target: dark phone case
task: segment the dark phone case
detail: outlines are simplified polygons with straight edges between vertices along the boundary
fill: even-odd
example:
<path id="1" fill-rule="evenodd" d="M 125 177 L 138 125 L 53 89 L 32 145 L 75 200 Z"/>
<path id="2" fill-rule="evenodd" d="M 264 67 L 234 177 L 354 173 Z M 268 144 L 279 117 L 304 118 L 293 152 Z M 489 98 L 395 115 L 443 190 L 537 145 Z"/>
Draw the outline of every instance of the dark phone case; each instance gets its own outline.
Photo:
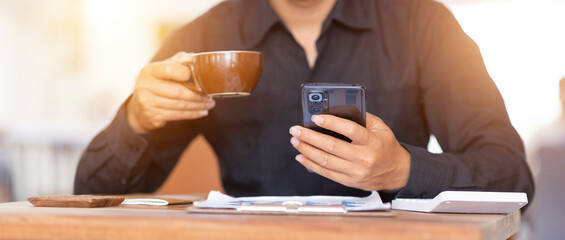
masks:
<path id="1" fill-rule="evenodd" d="M 363 85 L 355 84 L 316 83 L 302 84 L 301 90 L 303 117 L 303 125 L 308 128 L 348 141 L 350 141 L 348 138 L 342 135 L 319 127 L 310 120 L 313 114 L 330 114 L 342 118 L 348 119 L 353 121 L 364 127 L 366 126 L 365 88 Z M 309 100 L 309 93 L 319 93 L 323 95 L 323 101 L 318 105 L 312 105 L 316 104 Z M 316 113 L 311 110 L 318 106 L 320 111 Z"/>

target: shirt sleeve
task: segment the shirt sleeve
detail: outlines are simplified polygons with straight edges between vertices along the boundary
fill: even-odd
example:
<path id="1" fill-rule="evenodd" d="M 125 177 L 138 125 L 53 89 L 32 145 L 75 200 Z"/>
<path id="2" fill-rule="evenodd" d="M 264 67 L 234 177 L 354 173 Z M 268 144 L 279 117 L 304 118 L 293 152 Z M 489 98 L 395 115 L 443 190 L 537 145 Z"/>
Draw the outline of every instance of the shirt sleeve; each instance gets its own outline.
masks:
<path id="1" fill-rule="evenodd" d="M 399 191 L 396 197 L 411 197 L 432 198 L 442 191 L 449 190 L 469 190 L 525 192 L 531 201 L 534 193 L 533 180 L 525 159 L 524 147 L 521 139 L 511 124 L 504 105 L 502 97 L 485 68 L 479 48 L 463 31 L 452 14 L 440 3 L 429 1 L 420 1 L 419 14 L 415 19 L 415 28 L 414 40 L 416 44 L 419 73 L 419 86 L 421 90 L 422 105 L 431 134 L 435 135 L 444 153 L 438 154 L 430 153 L 426 149 L 406 144 L 402 144 L 411 154 L 411 168 L 408 182 L 405 188 Z"/>
<path id="2" fill-rule="evenodd" d="M 147 155 L 148 141 L 141 136 L 136 134 L 130 127 L 127 121 L 127 117 L 125 111 L 125 104 L 123 104 L 111 124 L 94 138 L 83 154 L 79 163 L 75 179 L 75 184 L 74 188 L 75 194 L 94 193 L 123 193 L 127 191 L 128 187 L 132 185 L 130 178 L 136 173 L 133 169 L 137 165 L 137 175 L 142 175 L 149 160 Z"/>

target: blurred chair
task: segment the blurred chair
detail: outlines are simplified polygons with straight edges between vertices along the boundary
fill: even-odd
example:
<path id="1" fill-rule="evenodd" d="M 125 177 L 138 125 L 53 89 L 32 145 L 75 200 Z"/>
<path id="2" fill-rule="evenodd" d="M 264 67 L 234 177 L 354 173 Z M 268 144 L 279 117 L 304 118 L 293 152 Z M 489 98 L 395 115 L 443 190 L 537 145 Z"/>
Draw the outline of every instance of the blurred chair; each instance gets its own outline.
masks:
<path id="1" fill-rule="evenodd" d="M 5 145 L 3 139 L 2 133 L 0 131 L 0 202 L 8 202 L 13 200 L 12 191 L 12 179 L 11 168 L 9 164 L 7 164 Z"/>
<path id="2" fill-rule="evenodd" d="M 559 120 L 548 126 L 538 133 L 532 144 L 533 154 L 530 158 L 533 168 L 536 181 L 536 194 L 532 202 L 529 210 L 525 212 L 524 219 L 524 224 L 527 230 L 524 239 L 537 239 L 542 240 L 565 239 L 565 228 L 563 222 L 565 222 L 565 77 L 559 81 L 559 95 L 561 102 L 561 116 Z"/>
<path id="3" fill-rule="evenodd" d="M 563 222 L 565 222 L 565 77 L 559 81 L 559 96 L 561 103 L 561 116 L 557 121 L 539 130 L 527 146 L 528 162 L 534 176 L 535 182 L 535 195 L 527 210 L 523 214 L 521 231 L 512 239 L 521 240 L 558 240 L 565 239 L 565 228 Z"/>
<path id="4" fill-rule="evenodd" d="M 217 158 L 213 150 L 204 137 L 200 135 L 196 138 L 193 141 L 181 156 L 175 167 L 165 182 L 156 192 L 158 194 L 171 194 L 194 193 L 207 193 L 211 190 L 218 190 L 224 192 L 220 179 L 219 168 Z"/>
<path id="5" fill-rule="evenodd" d="M 12 190 L 12 188 L 11 169 L 5 164 L 0 160 L 0 203 L 3 202 L 8 202 L 13 201 Z"/>
<path id="6" fill-rule="evenodd" d="M 529 225 L 529 232 L 524 239 L 551 240 L 565 239 L 565 229 L 564 225 L 565 219 L 565 145 L 558 145 L 542 147 L 538 150 L 538 154 L 540 162 L 540 169 L 536 181 L 536 194 L 529 209 L 525 212 L 524 219 L 525 223 Z"/>

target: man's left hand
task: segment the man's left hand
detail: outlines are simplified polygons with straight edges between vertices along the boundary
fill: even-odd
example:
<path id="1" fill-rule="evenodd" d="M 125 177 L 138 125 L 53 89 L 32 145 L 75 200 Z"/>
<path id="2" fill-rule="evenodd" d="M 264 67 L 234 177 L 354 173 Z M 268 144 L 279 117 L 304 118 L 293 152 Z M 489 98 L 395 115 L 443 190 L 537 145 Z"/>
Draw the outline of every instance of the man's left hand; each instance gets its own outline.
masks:
<path id="1" fill-rule="evenodd" d="M 410 153 L 400 145 L 390 128 L 379 118 L 367 112 L 367 124 L 366 128 L 352 121 L 330 115 L 314 115 L 311 120 L 321 127 L 341 134 L 351 139 L 351 143 L 299 126 L 290 127 L 291 143 L 301 154 L 296 156 L 296 160 L 309 169 L 327 178 L 347 186 L 369 191 L 378 190 L 397 190 L 407 185 L 410 169 Z"/>

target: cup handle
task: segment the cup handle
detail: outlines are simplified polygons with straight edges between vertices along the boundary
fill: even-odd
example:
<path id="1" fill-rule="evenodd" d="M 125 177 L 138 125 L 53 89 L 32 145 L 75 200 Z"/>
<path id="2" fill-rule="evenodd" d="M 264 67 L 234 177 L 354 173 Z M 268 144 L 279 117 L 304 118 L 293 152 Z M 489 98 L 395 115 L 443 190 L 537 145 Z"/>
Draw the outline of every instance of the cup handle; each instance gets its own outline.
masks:
<path id="1" fill-rule="evenodd" d="M 188 66 L 190 68 L 191 74 L 191 78 L 187 81 L 181 82 L 182 85 L 190 89 L 191 90 L 201 94 L 204 93 L 201 87 L 199 86 L 195 75 L 194 66 L 191 62 Z"/>

